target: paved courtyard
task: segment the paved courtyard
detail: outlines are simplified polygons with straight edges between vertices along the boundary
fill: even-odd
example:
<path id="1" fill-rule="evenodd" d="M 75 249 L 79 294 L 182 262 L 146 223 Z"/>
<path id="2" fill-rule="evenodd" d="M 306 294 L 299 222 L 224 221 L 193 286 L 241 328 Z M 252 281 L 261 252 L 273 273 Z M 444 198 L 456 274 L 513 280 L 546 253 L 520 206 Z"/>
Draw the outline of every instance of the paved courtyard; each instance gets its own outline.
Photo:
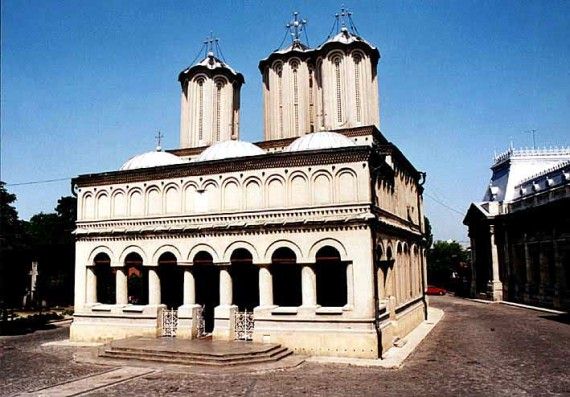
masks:
<path id="1" fill-rule="evenodd" d="M 159 368 L 130 380 L 84 394 L 91 396 L 190 395 L 202 396 L 225 395 L 276 396 L 293 395 L 330 396 L 361 396 L 396 395 L 401 396 L 472 395 L 570 395 L 570 325 L 558 316 L 545 313 L 496 304 L 490 305 L 449 297 L 435 297 L 430 299 L 433 306 L 444 309 L 445 317 L 420 345 L 400 370 L 306 363 L 297 368 L 276 372 L 246 374 L 223 370 L 218 374 L 202 374 L 175 372 Z M 40 345 L 44 342 L 67 338 L 68 328 L 64 327 L 16 337 L 0 337 L 2 346 L 0 361 L 0 395 L 11 395 L 109 371 L 114 367 L 74 363 L 72 357 L 77 348 Z"/>

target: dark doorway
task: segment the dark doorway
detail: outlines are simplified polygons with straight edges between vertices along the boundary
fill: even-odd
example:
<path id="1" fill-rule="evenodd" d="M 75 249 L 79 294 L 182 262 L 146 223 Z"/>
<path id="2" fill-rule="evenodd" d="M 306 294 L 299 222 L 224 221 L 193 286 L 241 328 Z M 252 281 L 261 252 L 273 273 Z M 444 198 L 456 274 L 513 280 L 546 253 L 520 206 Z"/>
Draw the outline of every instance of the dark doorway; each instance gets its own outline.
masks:
<path id="1" fill-rule="evenodd" d="M 203 314 L 205 325 L 205 331 L 209 333 L 213 331 L 214 325 L 214 308 L 219 305 L 219 269 L 213 263 L 212 256 L 208 253 L 203 251 L 196 254 L 193 260 L 192 273 L 194 277 L 195 283 L 196 303 L 203 306 Z"/>
<path id="2" fill-rule="evenodd" d="M 288 248 L 279 248 L 273 253 L 272 258 L 271 270 L 273 281 L 274 304 L 280 306 L 300 306 L 302 303 L 302 285 L 301 266 L 297 264 L 295 252 Z"/>
<path id="3" fill-rule="evenodd" d="M 325 246 L 318 251 L 316 255 L 316 262 L 315 266 L 317 290 L 317 304 L 322 306 L 333 307 L 341 307 L 347 304 L 347 287 L 346 264 L 341 261 L 340 255 L 336 249 L 329 246 Z"/>
<path id="4" fill-rule="evenodd" d="M 250 252 L 245 249 L 236 249 L 231 256 L 231 272 L 233 287 L 233 303 L 238 306 L 240 311 L 246 310 L 251 311 L 259 305 L 259 270 L 252 262 L 252 256 Z"/>
<path id="5" fill-rule="evenodd" d="M 128 290 L 128 300 L 129 304 L 144 305 L 148 304 L 148 275 L 147 271 L 143 266 L 143 262 L 141 256 L 136 253 L 129 253 L 125 259 L 125 266 L 128 282 L 127 286 Z"/>
<path id="6" fill-rule="evenodd" d="M 97 283 L 97 302 L 104 304 L 114 304 L 116 300 L 115 289 L 116 279 L 115 275 L 117 271 L 110 266 L 110 259 L 108 255 L 104 253 L 99 253 L 94 259 L 95 272 Z"/>
<path id="7" fill-rule="evenodd" d="M 177 260 L 173 253 L 167 252 L 159 256 L 158 265 L 158 273 L 160 281 L 161 293 L 161 303 L 165 305 L 170 309 L 176 309 L 183 304 L 183 271 L 177 264 Z"/>

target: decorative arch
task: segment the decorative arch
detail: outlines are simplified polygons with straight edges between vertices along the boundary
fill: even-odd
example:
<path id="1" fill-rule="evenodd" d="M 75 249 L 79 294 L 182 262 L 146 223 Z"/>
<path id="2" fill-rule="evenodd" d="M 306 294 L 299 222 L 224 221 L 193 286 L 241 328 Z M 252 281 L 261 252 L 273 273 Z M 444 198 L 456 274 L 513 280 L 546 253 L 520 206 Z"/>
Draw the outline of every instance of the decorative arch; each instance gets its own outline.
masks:
<path id="1" fill-rule="evenodd" d="M 158 264 L 158 260 L 162 254 L 168 252 L 172 254 L 176 257 L 177 262 L 179 263 L 181 262 L 183 257 L 182 256 L 179 250 L 175 246 L 171 245 L 163 245 L 155 251 L 152 257 L 152 264 Z"/>
<path id="2" fill-rule="evenodd" d="M 305 258 L 299 246 L 291 241 L 287 240 L 277 240 L 270 244 L 265 251 L 264 256 L 264 262 L 267 263 L 271 262 L 273 254 L 277 249 L 282 248 L 288 248 L 295 253 L 298 261 L 299 261 Z"/>
<path id="3" fill-rule="evenodd" d="M 111 212 L 113 216 L 127 216 L 127 192 L 123 189 L 119 188 L 112 191 L 111 197 Z"/>
<path id="4" fill-rule="evenodd" d="M 93 264 L 94 260 L 97 255 L 101 253 L 105 253 L 111 259 L 111 263 L 114 263 L 115 257 L 113 252 L 109 247 L 101 245 L 94 248 L 90 253 L 88 257 L 88 266 L 94 265 Z"/>
<path id="5" fill-rule="evenodd" d="M 124 248 L 119 257 L 119 263 L 123 266 L 127 255 L 133 252 L 139 254 L 143 261 L 143 266 L 148 266 L 147 256 L 144 250 L 138 246 L 134 245 L 131 245 Z"/>
<path id="6" fill-rule="evenodd" d="M 354 202 L 358 200 L 358 189 L 357 176 L 356 172 L 352 169 L 348 168 L 340 168 L 335 174 L 335 178 L 337 189 L 337 197 L 340 202 Z"/>
<path id="7" fill-rule="evenodd" d="M 229 177 L 223 181 L 222 186 L 222 202 L 224 210 L 237 210 L 241 209 L 242 205 L 242 195 L 241 183 L 237 178 L 233 177 Z"/>
<path id="8" fill-rule="evenodd" d="M 255 209 L 263 207 L 263 192 L 262 188 L 263 184 L 262 180 L 259 178 L 254 176 L 250 176 L 244 181 L 243 185 L 245 188 L 245 203 L 244 207 L 247 209 Z"/>
<path id="9" fill-rule="evenodd" d="M 129 215 L 144 215 L 144 195 L 142 189 L 139 187 L 134 187 L 128 190 L 127 197 L 127 210 Z M 135 201 L 135 197 L 134 199 L 135 194 L 139 196 Z"/>
<path id="10" fill-rule="evenodd" d="M 87 192 L 83 195 L 82 202 L 82 215 L 83 219 L 93 219 L 95 216 L 95 200 L 93 195 L 91 192 Z"/>
<path id="11" fill-rule="evenodd" d="M 315 261 L 316 257 L 316 253 L 322 248 L 328 245 L 336 249 L 339 253 L 343 261 L 349 260 L 346 249 L 343 244 L 339 241 L 335 239 L 331 238 L 324 238 L 314 243 L 309 250 L 308 259 Z"/>
<path id="12" fill-rule="evenodd" d="M 331 174 L 327 171 L 323 170 L 319 170 L 313 174 L 311 178 L 312 190 L 312 202 L 316 204 L 328 204 L 334 202 L 333 191 L 333 179 Z"/>
<path id="13" fill-rule="evenodd" d="M 247 250 L 251 253 L 253 262 L 258 264 L 260 261 L 259 255 L 255 247 L 251 243 L 244 241 L 235 241 L 230 244 L 224 251 L 222 262 L 229 262 L 233 251 L 237 249 L 242 248 Z"/>
<path id="14" fill-rule="evenodd" d="M 265 183 L 265 187 L 267 202 L 267 206 L 271 208 L 280 207 L 286 205 L 286 197 L 287 191 L 285 178 L 278 174 L 273 174 L 268 177 Z"/>
<path id="15" fill-rule="evenodd" d="M 309 181 L 307 174 L 301 171 L 295 171 L 290 174 L 288 179 L 289 191 L 289 202 L 293 205 L 305 205 L 310 204 L 311 200 L 310 188 Z"/>
<path id="16" fill-rule="evenodd" d="M 146 213 L 150 215 L 151 214 L 156 215 L 161 214 L 163 209 L 162 206 L 162 191 L 158 185 L 149 185 L 145 190 Z"/>
<path id="17" fill-rule="evenodd" d="M 220 258 L 217 252 L 213 247 L 209 245 L 204 243 L 200 243 L 200 244 L 195 245 L 190 251 L 187 257 L 187 262 L 192 262 L 194 258 L 199 252 L 204 251 L 210 254 L 213 259 L 213 263 L 220 262 Z"/>
<path id="18" fill-rule="evenodd" d="M 163 206 L 166 213 L 171 214 L 179 213 L 181 210 L 181 199 L 180 188 L 178 184 L 171 182 L 166 185 L 163 189 L 164 194 L 163 195 L 163 199 L 164 201 Z"/>

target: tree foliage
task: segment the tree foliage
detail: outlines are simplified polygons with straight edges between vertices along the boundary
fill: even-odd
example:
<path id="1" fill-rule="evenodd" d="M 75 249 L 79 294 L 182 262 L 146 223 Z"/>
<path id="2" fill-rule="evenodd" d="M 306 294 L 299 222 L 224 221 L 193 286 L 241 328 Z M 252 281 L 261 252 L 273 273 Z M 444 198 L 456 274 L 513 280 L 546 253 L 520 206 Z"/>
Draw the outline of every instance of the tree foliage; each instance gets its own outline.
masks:
<path id="1" fill-rule="evenodd" d="M 37 261 L 39 265 L 39 275 L 36 286 L 37 290 L 36 296 L 50 304 L 68 304 L 72 302 L 73 292 L 74 248 L 74 241 L 72 233 L 75 227 L 76 213 L 76 197 L 63 197 L 59 199 L 54 213 L 40 213 L 31 217 L 29 221 L 23 221 L 18 218 L 18 214 L 13 204 L 16 200 L 16 195 L 8 192 L 4 183 L 0 183 L 0 301 L 12 306 L 20 306 L 30 282 L 29 273 L 32 261 Z"/>
<path id="2" fill-rule="evenodd" d="M 430 284 L 434 284 L 447 287 L 451 286 L 452 272 L 458 273 L 461 266 L 469 261 L 469 254 L 460 244 L 455 241 L 436 241 L 428 251 L 427 258 L 427 263 L 428 279 Z"/>

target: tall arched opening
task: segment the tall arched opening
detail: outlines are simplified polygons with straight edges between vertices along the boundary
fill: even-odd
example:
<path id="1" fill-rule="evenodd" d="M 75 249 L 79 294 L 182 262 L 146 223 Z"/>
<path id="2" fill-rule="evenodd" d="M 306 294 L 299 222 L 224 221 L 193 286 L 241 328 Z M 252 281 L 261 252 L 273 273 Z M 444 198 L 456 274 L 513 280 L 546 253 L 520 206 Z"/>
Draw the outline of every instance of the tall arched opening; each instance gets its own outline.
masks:
<path id="1" fill-rule="evenodd" d="M 282 306 L 300 306 L 302 303 L 302 280 L 301 272 L 302 268 L 297 263 L 297 259 L 295 253 L 289 248 L 284 247 L 276 250 L 272 256 L 271 270 L 273 281 L 273 300 L 275 305 Z"/>
<path id="2" fill-rule="evenodd" d="M 126 270 L 127 280 L 128 302 L 131 304 L 144 305 L 148 304 L 148 275 L 147 271 L 143 266 L 143 261 L 140 255 L 133 252 L 126 256 L 124 265 Z"/>
<path id="3" fill-rule="evenodd" d="M 252 255 L 248 250 L 239 248 L 232 253 L 230 261 L 231 263 L 231 272 L 233 287 L 233 303 L 238 306 L 240 311 L 247 310 L 252 311 L 254 307 L 259 306 L 259 270 L 252 262 Z"/>
<path id="4" fill-rule="evenodd" d="M 325 246 L 316 253 L 315 271 L 316 275 L 317 299 L 317 304 L 322 306 L 335 307 L 341 307 L 347 304 L 347 264 L 342 262 L 339 252 L 334 248 L 329 246 Z"/>
<path id="5" fill-rule="evenodd" d="M 158 273 L 160 281 L 161 295 L 161 303 L 165 305 L 170 309 L 178 308 L 183 302 L 183 273 L 181 268 L 177 264 L 177 260 L 174 254 L 165 251 L 158 259 Z"/>
<path id="6" fill-rule="evenodd" d="M 115 300 L 116 270 L 111 267 L 111 262 L 109 256 L 105 253 L 100 253 L 95 256 L 93 261 L 97 290 L 96 292 L 97 296 L 97 302 L 104 304 L 114 304 Z"/>
<path id="7" fill-rule="evenodd" d="M 219 290 L 220 280 L 219 269 L 214 265 L 212 256 L 208 252 L 202 251 L 197 253 L 193 259 L 192 273 L 195 281 L 195 299 L 196 303 L 203 306 L 203 315 L 205 326 L 205 331 L 209 333 L 214 329 L 214 308 L 219 305 Z"/>

